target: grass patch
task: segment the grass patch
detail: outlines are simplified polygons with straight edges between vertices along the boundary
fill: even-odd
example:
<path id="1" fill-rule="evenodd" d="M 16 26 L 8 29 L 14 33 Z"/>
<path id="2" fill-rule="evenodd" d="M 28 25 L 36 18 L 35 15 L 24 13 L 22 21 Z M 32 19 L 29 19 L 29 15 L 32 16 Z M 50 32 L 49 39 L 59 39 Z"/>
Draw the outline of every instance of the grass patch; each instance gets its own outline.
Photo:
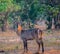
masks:
<path id="1" fill-rule="evenodd" d="M 54 42 L 49 42 L 47 41 L 43 44 L 47 47 L 54 46 L 54 47 L 60 45 L 60 43 Z"/>
<path id="2" fill-rule="evenodd" d="M 0 46 L 0 50 L 5 50 L 6 51 L 11 50 L 22 49 L 24 47 L 22 45 L 18 44 L 14 45 L 16 44 L 9 44 L 11 45 L 5 44 L 1 44 Z"/>

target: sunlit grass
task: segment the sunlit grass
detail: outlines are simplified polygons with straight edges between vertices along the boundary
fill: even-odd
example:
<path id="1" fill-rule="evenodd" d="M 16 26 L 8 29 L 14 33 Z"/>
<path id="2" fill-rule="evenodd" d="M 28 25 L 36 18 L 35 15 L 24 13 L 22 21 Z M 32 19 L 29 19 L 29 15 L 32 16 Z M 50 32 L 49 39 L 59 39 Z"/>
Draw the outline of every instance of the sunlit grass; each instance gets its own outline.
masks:
<path id="1" fill-rule="evenodd" d="M 53 46 L 57 46 L 60 45 L 60 43 L 54 42 L 46 42 L 43 44 L 47 47 Z"/>
<path id="2" fill-rule="evenodd" d="M 8 50 L 19 50 L 19 49 L 23 49 L 23 44 L 22 43 L 12 43 L 11 45 L 10 43 L 0 43 L 0 50 L 5 50 L 5 51 L 8 51 Z M 48 40 L 46 39 L 46 40 L 44 40 L 44 45 L 45 47 L 53 47 L 53 46 L 56 47 L 57 46 L 57 47 L 60 47 L 60 42 L 57 42 L 58 39 L 56 39 L 51 37 L 51 39 L 48 39 Z M 43 38 L 45 36 L 48 37 L 48 36 L 60 36 L 60 31 L 55 31 L 54 29 L 53 31 L 50 30 L 50 31 L 43 31 Z M 35 41 L 28 42 L 28 46 L 30 48 L 33 47 L 33 48 L 36 48 L 37 47 L 37 45 Z M 7 35 L 7 34 L 6 34 Z M 4 36 L 5 37 L 5 36 Z M 7 36 L 6 36 L 7 37 Z M 60 39 L 59 40 L 60 40 Z M 51 40 L 51 41 L 50 41 Z"/>
<path id="3" fill-rule="evenodd" d="M 23 45 L 17 44 L 16 45 L 14 44 L 6 45 L 8 44 L 1 44 L 0 46 L 0 50 L 6 50 L 4 51 L 13 50 L 23 49 Z"/>
<path id="4" fill-rule="evenodd" d="M 12 51 L 13 50 L 18 50 L 23 49 L 23 44 L 9 44 L 11 45 L 5 44 L 0 44 L 0 50 L 10 51 L 8 50 Z M 57 47 L 55 46 L 60 47 L 60 43 L 54 42 L 52 42 L 44 41 L 44 47 L 54 47 L 52 46 Z M 35 41 L 34 43 L 30 43 L 32 44 L 28 43 L 28 47 L 31 48 L 37 48 L 38 46 Z"/>

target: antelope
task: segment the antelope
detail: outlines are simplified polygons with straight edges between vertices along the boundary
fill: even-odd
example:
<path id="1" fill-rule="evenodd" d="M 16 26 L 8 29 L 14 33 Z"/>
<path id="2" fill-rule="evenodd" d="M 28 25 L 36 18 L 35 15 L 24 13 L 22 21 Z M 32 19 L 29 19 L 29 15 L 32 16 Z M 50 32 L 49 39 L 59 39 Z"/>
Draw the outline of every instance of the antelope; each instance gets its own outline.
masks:
<path id="1" fill-rule="evenodd" d="M 42 47 L 42 52 L 44 52 L 44 47 L 42 37 L 42 30 L 38 29 L 40 28 L 35 28 L 31 29 L 23 30 L 21 26 L 19 27 L 18 25 L 18 33 L 22 40 L 23 40 L 24 48 L 24 52 L 27 52 L 28 50 L 28 48 L 27 43 L 28 45 L 27 41 L 30 40 L 34 40 L 35 39 L 38 46 L 38 51 L 40 51 L 40 44 Z"/>

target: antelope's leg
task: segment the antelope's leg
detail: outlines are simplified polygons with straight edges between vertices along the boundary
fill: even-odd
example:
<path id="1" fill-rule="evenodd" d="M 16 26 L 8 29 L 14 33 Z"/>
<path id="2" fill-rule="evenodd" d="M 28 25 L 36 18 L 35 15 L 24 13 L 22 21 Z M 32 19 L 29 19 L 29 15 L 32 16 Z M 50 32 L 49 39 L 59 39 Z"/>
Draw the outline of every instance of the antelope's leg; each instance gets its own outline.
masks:
<path id="1" fill-rule="evenodd" d="M 27 52 L 28 50 L 27 44 L 27 40 L 23 40 L 24 46 L 24 52 Z"/>
<path id="2" fill-rule="evenodd" d="M 42 40 L 41 40 L 42 52 L 44 52 L 44 45 Z"/>
<path id="3" fill-rule="evenodd" d="M 40 50 L 40 40 L 36 40 L 36 41 L 38 45 L 38 53 Z"/>
<path id="4" fill-rule="evenodd" d="M 38 40 L 37 39 L 38 49 L 38 53 L 40 50 L 40 44 L 42 47 L 42 52 L 44 52 L 44 45 L 42 39 Z"/>
<path id="5" fill-rule="evenodd" d="M 40 50 L 40 43 L 38 43 L 38 53 Z"/>

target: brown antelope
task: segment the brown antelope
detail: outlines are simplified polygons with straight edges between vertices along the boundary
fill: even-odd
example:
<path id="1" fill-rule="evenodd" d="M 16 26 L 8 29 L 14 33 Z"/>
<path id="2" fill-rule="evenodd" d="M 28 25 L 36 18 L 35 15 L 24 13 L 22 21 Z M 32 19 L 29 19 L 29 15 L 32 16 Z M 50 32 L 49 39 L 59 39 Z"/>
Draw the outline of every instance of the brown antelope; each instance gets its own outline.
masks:
<path id="1" fill-rule="evenodd" d="M 27 52 L 28 51 L 27 42 L 29 40 L 34 40 L 35 38 L 37 45 L 38 43 L 38 52 L 40 49 L 40 43 L 42 47 L 42 52 L 44 52 L 44 48 L 42 38 L 42 30 L 41 30 L 37 28 L 30 29 L 26 30 L 23 30 L 21 26 L 18 28 L 18 32 L 21 33 L 19 35 L 23 41 L 24 47 L 24 52 Z"/>

